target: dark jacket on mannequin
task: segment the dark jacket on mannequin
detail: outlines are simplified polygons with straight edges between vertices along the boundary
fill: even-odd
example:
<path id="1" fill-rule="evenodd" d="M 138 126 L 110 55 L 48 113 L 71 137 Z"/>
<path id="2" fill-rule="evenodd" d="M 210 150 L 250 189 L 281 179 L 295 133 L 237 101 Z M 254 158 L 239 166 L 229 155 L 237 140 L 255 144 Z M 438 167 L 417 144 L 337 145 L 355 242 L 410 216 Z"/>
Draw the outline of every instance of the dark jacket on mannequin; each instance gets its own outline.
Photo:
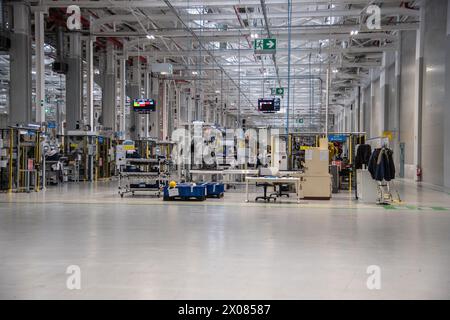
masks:
<path id="1" fill-rule="evenodd" d="M 369 161 L 371 156 L 371 146 L 367 144 L 362 144 L 358 146 L 358 147 L 355 159 L 355 168 L 358 169 L 362 169 L 362 165 L 364 165 L 368 166 Z"/>
<path id="2" fill-rule="evenodd" d="M 373 179 L 380 181 L 384 181 L 382 180 L 389 181 L 395 179 L 395 165 L 393 159 L 393 151 L 387 148 L 379 148 L 374 150 L 369 160 L 369 164 L 368 169 Z"/>

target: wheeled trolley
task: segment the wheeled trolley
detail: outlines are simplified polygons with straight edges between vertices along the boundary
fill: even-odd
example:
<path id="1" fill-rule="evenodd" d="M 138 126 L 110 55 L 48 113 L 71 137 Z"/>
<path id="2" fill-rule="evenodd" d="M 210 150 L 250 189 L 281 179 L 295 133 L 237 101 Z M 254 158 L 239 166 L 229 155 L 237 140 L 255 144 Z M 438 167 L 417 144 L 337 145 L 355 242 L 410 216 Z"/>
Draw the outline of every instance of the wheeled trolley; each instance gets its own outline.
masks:
<path id="1" fill-rule="evenodd" d="M 160 177 L 159 173 L 153 172 L 121 172 L 119 175 L 119 194 L 122 198 L 125 194 L 130 193 L 133 195 L 137 192 L 149 192 L 158 197 L 160 197 L 161 189 L 164 184 L 164 180 Z"/>
<path id="2" fill-rule="evenodd" d="M 173 200 L 181 200 L 185 201 L 190 200 L 194 200 L 205 201 L 207 194 L 207 189 L 206 184 L 197 185 L 186 183 L 180 183 L 182 184 L 177 184 L 177 186 L 173 188 L 170 188 L 167 186 L 164 187 L 164 201 Z"/>
<path id="3" fill-rule="evenodd" d="M 223 183 L 209 182 L 207 183 L 205 183 L 207 191 L 207 197 L 210 198 L 222 198 L 224 195 L 225 190 L 225 186 Z"/>

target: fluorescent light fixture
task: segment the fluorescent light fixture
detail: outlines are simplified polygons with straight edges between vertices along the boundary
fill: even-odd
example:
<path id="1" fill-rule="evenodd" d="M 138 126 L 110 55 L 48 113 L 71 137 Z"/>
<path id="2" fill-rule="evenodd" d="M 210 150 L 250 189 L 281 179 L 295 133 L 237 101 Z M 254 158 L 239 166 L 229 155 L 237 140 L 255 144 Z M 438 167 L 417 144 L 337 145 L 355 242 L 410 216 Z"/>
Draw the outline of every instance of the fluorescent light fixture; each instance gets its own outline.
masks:
<path id="1" fill-rule="evenodd" d="M 196 71 L 192 71 L 192 75 L 198 75 L 198 72 Z"/>
<path id="2" fill-rule="evenodd" d="M 155 38 L 155 36 L 153 35 L 148 34 L 146 35 L 147 39 L 152 40 L 156 39 Z"/>
<path id="3" fill-rule="evenodd" d="M 256 33 L 251 33 L 250 37 L 251 35 L 251 38 L 255 39 L 260 37 L 259 36 L 257 33 Z"/>
<path id="4" fill-rule="evenodd" d="M 352 30 L 350 33 L 350 35 L 354 36 L 352 35 L 356 35 L 360 32 L 357 30 Z"/>
<path id="5" fill-rule="evenodd" d="M 219 90 L 216 90 L 215 93 L 218 94 L 222 91 Z"/>

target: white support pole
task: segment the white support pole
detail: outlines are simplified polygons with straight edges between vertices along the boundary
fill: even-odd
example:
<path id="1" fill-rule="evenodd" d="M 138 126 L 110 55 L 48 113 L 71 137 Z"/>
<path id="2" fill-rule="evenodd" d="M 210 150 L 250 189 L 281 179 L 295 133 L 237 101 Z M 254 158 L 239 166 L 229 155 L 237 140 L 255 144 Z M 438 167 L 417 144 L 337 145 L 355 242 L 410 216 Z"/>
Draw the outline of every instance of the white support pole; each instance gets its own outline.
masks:
<path id="1" fill-rule="evenodd" d="M 357 111 L 356 115 L 355 124 L 355 130 L 359 132 L 361 132 L 361 116 L 362 112 L 361 95 L 361 88 L 359 85 L 356 89 L 356 99 L 355 97 Z"/>
<path id="2" fill-rule="evenodd" d="M 123 56 L 119 60 L 119 68 L 120 100 L 120 112 L 121 116 L 120 117 L 119 130 L 123 136 L 120 136 L 124 139 L 126 135 L 126 109 L 126 86 L 126 60 Z"/>
<path id="3" fill-rule="evenodd" d="M 374 72 L 372 68 L 370 71 L 370 100 L 369 109 L 370 109 L 369 113 L 370 117 L 368 122 L 369 128 L 365 128 L 369 130 L 369 138 L 380 136 L 374 130 L 374 126 L 373 119 L 375 119 L 375 111 L 376 113 L 375 106 L 375 93 L 374 76 Z"/>
<path id="4" fill-rule="evenodd" d="M 128 93 L 131 100 L 136 99 L 142 98 L 141 87 L 141 83 L 142 77 L 140 65 L 140 57 L 133 57 L 133 63 L 130 69 L 131 69 L 129 87 Z M 140 138 L 140 114 L 134 111 L 134 109 L 130 106 L 129 115 L 129 131 L 127 134 L 131 140 L 136 140 Z"/>
<path id="5" fill-rule="evenodd" d="M 116 108 L 117 102 L 116 93 L 117 95 L 116 84 L 117 83 L 116 76 L 116 66 L 115 49 L 114 45 L 109 41 L 106 46 L 106 52 L 104 56 L 104 66 L 103 73 L 104 71 L 103 81 L 104 81 L 102 89 L 102 118 L 103 130 L 106 131 L 113 132 L 117 130 L 115 125 L 117 116 L 117 112 Z"/>
<path id="6" fill-rule="evenodd" d="M 382 58 L 382 64 L 380 76 L 380 103 L 381 107 L 379 111 L 379 124 L 378 124 L 380 132 L 376 133 L 377 135 L 381 135 L 382 132 L 386 130 L 386 125 L 387 127 L 386 121 L 387 105 L 388 101 L 387 100 L 388 96 L 387 87 L 387 81 L 386 76 L 388 64 L 388 60 L 387 53 L 383 51 Z"/>
<path id="7" fill-rule="evenodd" d="M 87 121 L 91 131 L 95 131 L 94 114 L 94 105 L 93 92 L 94 78 L 93 55 L 93 39 L 95 38 L 89 36 L 86 40 L 86 50 L 87 72 Z"/>
<path id="8" fill-rule="evenodd" d="M 398 48 L 395 54 L 395 81 L 394 85 L 395 89 L 395 96 L 394 129 L 394 133 L 395 137 L 394 142 L 394 162 L 399 165 L 400 169 L 399 172 L 399 176 L 404 177 L 404 168 L 400 168 L 400 144 L 401 140 L 400 131 L 400 109 L 401 95 L 400 97 L 401 89 L 401 32 L 399 32 L 398 37 Z"/>
<path id="9" fill-rule="evenodd" d="M 365 124 L 365 120 L 366 106 L 367 108 L 365 101 L 365 88 L 360 88 L 360 115 L 359 122 L 360 120 L 359 126 L 359 130 L 360 132 L 364 132 L 366 131 Z"/>
<path id="10" fill-rule="evenodd" d="M 36 72 L 36 98 L 35 103 L 36 119 L 36 123 L 41 124 L 45 121 L 45 65 L 44 42 L 44 12 L 40 11 L 36 11 L 34 14 L 35 18 L 35 49 L 36 54 L 35 58 Z"/>
<path id="11" fill-rule="evenodd" d="M 450 165 L 448 165 L 450 162 L 450 126 L 448 125 L 444 125 L 444 157 L 443 161 L 444 165 L 444 186 L 450 189 Z M 446 70 L 450 70 L 450 0 L 447 0 L 447 17 L 446 40 Z M 450 101 L 450 72 L 445 72 L 446 78 L 446 101 Z M 448 105 L 444 112 L 444 124 L 450 124 L 450 109 Z"/>
<path id="12" fill-rule="evenodd" d="M 348 131 L 347 126 L 347 109 L 345 106 L 343 109 L 343 132 L 347 132 Z"/>
<path id="13" fill-rule="evenodd" d="M 69 40 L 70 38 L 69 46 L 70 50 L 68 50 L 69 54 L 67 58 L 68 67 L 68 71 L 66 75 L 66 115 L 65 113 L 66 126 L 64 131 L 80 129 L 79 126 L 82 122 L 84 118 L 83 115 L 83 90 L 82 75 L 83 71 L 82 56 L 82 44 L 81 33 L 77 32 L 73 32 L 69 33 Z"/>
<path id="14" fill-rule="evenodd" d="M 328 64 L 326 76 L 326 92 L 325 111 L 325 133 L 328 138 L 328 118 L 329 110 L 330 92 L 329 94 L 330 88 L 330 75 L 331 77 L 330 70 L 330 64 Z"/>
<path id="15" fill-rule="evenodd" d="M 168 94 L 169 90 L 167 81 L 164 81 L 163 90 L 163 114 L 162 119 L 163 117 L 162 130 L 162 139 L 165 140 L 168 135 Z"/>
<path id="16" fill-rule="evenodd" d="M 9 112 L 8 119 L 10 125 L 14 126 L 18 124 L 28 124 L 32 119 L 31 109 L 32 111 L 31 100 L 32 94 L 31 85 L 32 81 L 31 77 L 32 71 L 31 53 L 30 18 L 30 7 L 23 2 L 18 2 L 13 5 L 13 31 L 10 35 L 11 41 L 11 47 L 9 52 L 10 58 Z"/>
<path id="17" fill-rule="evenodd" d="M 423 93 L 424 61 L 423 57 L 424 51 L 424 35 L 425 27 L 424 29 L 425 12 L 422 7 L 420 10 L 420 24 L 419 28 L 416 32 L 416 51 L 415 76 L 414 105 L 414 164 L 417 170 L 421 168 L 421 164 L 422 142 L 422 103 Z M 416 181 L 420 181 L 421 177 L 416 175 Z"/>
<path id="18" fill-rule="evenodd" d="M 149 70 L 149 66 L 147 66 L 147 68 L 144 72 L 144 90 L 145 98 L 150 98 L 150 90 L 151 92 L 150 83 L 149 75 L 150 77 Z M 149 125 L 149 119 L 150 115 L 149 114 L 146 114 L 143 116 L 144 120 L 144 124 L 143 137 L 148 138 L 149 136 L 149 129 L 148 131 Z"/>
<path id="19" fill-rule="evenodd" d="M 174 130 L 178 128 L 181 122 L 181 118 L 180 120 L 181 114 L 181 92 L 179 87 L 177 86 L 175 86 L 176 94 L 176 107 L 177 113 L 175 127 L 173 128 Z"/>
<path id="20" fill-rule="evenodd" d="M 401 84 L 401 32 L 399 32 L 398 39 L 398 49 L 395 53 L 395 109 L 395 129 L 398 143 L 399 141 L 400 143 L 400 100 L 401 94 L 400 96 Z"/>

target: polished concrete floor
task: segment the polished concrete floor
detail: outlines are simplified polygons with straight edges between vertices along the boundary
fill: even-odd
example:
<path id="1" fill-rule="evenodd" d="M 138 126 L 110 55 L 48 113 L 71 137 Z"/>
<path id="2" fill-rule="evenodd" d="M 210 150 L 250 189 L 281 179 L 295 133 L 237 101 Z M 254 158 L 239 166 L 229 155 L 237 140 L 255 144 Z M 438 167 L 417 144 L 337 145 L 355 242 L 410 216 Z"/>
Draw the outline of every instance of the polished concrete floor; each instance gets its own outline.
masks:
<path id="1" fill-rule="evenodd" d="M 338 194 L 330 201 L 304 201 L 299 204 L 287 199 L 275 204 L 245 203 L 242 190 L 232 190 L 222 199 L 211 199 L 204 202 L 167 202 L 145 196 L 119 198 L 115 182 L 72 184 L 49 188 L 44 192 L 25 194 L 0 194 L 0 298 L 5 299 L 96 299 L 372 299 L 450 299 L 450 195 L 401 182 L 395 183 L 403 202 L 388 207 L 358 203 L 345 192 Z M 78 265 L 81 271 L 81 290 L 69 290 L 66 285 L 67 277 L 66 270 L 69 265 Z M 379 265 L 381 289 L 369 290 L 366 283 L 369 276 L 366 271 L 369 265 Z"/>

